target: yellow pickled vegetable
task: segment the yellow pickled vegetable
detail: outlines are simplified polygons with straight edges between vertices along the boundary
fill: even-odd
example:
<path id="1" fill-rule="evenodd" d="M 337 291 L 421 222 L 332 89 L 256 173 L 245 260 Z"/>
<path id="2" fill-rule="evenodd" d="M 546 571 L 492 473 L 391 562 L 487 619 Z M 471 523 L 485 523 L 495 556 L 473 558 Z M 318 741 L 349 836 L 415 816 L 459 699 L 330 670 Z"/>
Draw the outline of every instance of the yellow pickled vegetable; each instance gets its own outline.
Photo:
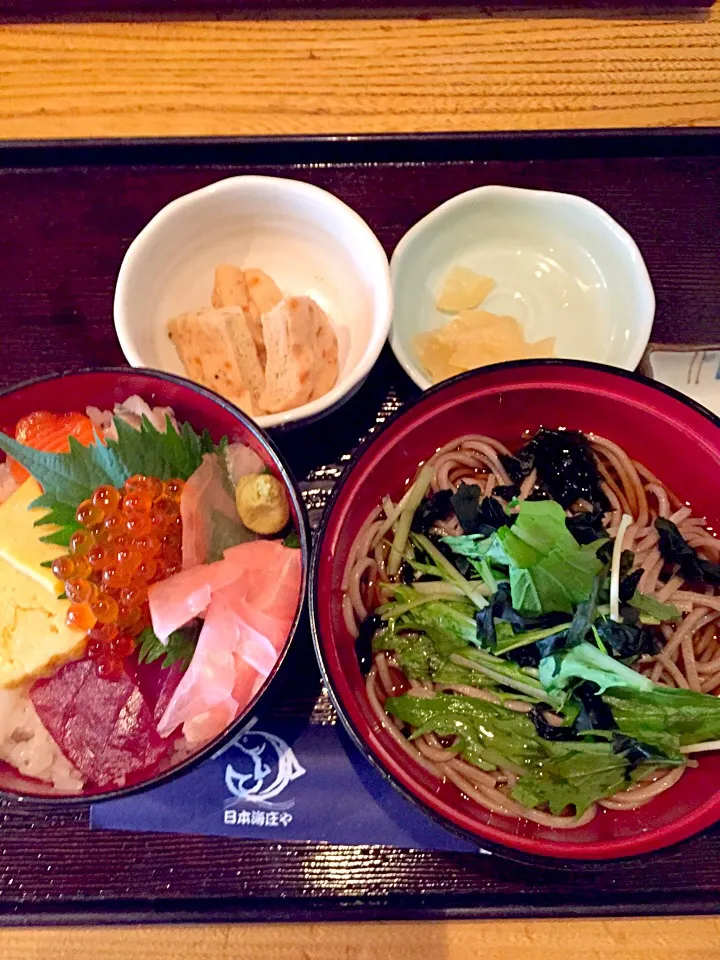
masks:
<path id="1" fill-rule="evenodd" d="M 550 337 L 531 343 L 526 341 L 523 328 L 515 318 L 508 316 L 499 316 L 483 310 L 464 310 L 441 328 L 418 334 L 413 341 L 414 348 L 420 361 L 436 383 L 463 372 L 489 364 L 522 359 L 553 356 L 556 337 Z"/>
<path id="2" fill-rule="evenodd" d="M 236 489 L 236 506 L 239 517 L 248 529 L 262 535 L 271 535 L 279 532 L 288 524 L 290 513 L 288 499 L 284 486 L 278 479 L 268 473 L 246 475 L 239 480 Z"/>
<path id="3" fill-rule="evenodd" d="M 461 266 L 456 266 L 450 272 L 445 280 L 440 294 L 436 302 L 437 309 L 443 312 L 452 313 L 477 307 L 485 299 L 495 286 L 495 281 L 490 278 L 478 275 L 471 269 Z"/>

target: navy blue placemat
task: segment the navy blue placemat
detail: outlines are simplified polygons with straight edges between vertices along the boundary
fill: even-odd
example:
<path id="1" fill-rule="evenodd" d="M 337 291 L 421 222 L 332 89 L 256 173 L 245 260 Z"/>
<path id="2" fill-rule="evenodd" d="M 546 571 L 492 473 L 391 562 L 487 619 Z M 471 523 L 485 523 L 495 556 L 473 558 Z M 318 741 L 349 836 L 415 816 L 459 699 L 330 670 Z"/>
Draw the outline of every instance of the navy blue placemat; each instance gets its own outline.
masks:
<path id="1" fill-rule="evenodd" d="M 91 828 L 228 836 L 238 838 L 309 841 L 354 845 L 382 845 L 423 850 L 477 852 L 477 847 L 443 829 L 411 804 L 375 771 L 336 723 L 312 723 L 306 719 L 254 715 L 229 745 L 187 774 L 146 792 L 92 806 Z"/>

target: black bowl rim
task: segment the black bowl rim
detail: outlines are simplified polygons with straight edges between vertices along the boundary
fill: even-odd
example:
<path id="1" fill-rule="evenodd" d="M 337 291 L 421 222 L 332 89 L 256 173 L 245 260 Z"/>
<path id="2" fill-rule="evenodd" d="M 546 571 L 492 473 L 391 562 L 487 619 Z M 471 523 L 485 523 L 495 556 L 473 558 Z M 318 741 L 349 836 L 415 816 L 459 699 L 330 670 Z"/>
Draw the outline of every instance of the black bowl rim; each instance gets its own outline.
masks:
<path id="1" fill-rule="evenodd" d="M 498 363 L 475 369 L 436 384 L 412 398 L 361 442 L 334 488 L 322 514 L 322 521 L 314 542 L 310 565 L 309 605 L 312 640 L 324 685 L 342 723 L 354 743 L 373 768 L 404 797 L 446 830 L 475 845 L 479 850 L 486 849 L 506 859 L 536 868 L 585 871 L 598 870 L 603 864 L 630 865 L 639 859 L 657 859 L 690 843 L 697 834 L 650 852 L 615 857 L 566 859 L 524 852 L 475 834 L 449 821 L 417 797 L 396 778 L 375 755 L 347 713 L 336 691 L 327 664 L 318 624 L 318 558 L 322 552 L 328 523 L 338 498 L 353 472 L 370 447 L 399 419 L 410 412 L 429 396 L 435 396 L 452 386 L 501 370 L 544 368 L 588 369 L 641 383 L 678 401 L 700 415 L 720 430 L 720 418 L 696 401 L 673 388 L 642 374 L 591 361 L 538 358 Z"/>
<path id="2" fill-rule="evenodd" d="M 272 456 L 289 493 L 299 521 L 298 526 L 302 559 L 301 597 L 285 644 L 273 668 L 243 713 L 223 732 L 195 753 L 174 766 L 138 783 L 97 794 L 47 795 L 26 794 L 0 788 L 0 798 L 18 803 L 29 803 L 46 806 L 75 806 L 99 803 L 127 797 L 162 785 L 184 774 L 228 745 L 237 734 L 274 681 L 286 658 L 304 611 L 309 582 L 311 539 L 308 515 L 298 484 L 284 458 L 265 430 L 257 425 L 238 408 L 220 395 L 183 377 L 154 369 L 114 366 L 110 367 L 89 367 L 31 378 L 0 391 L 0 400 L 22 389 L 72 376 L 105 374 L 142 377 L 151 380 L 162 380 L 190 390 L 215 403 L 241 423 Z"/>

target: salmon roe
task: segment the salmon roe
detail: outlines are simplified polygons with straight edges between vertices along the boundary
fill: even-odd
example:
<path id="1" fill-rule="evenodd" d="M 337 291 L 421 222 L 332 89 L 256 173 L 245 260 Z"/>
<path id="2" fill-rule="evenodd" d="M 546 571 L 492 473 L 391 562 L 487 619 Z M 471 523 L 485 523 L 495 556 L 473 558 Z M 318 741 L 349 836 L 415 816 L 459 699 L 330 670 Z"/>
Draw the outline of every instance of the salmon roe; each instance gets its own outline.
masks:
<path id="1" fill-rule="evenodd" d="M 135 475 L 120 489 L 105 485 L 97 488 L 90 497 L 79 505 L 75 516 L 81 528 L 72 534 L 67 555 L 53 560 L 52 573 L 64 586 L 65 595 L 70 602 L 66 618 L 67 625 L 87 633 L 87 656 L 95 662 L 99 676 L 115 680 L 122 675 L 124 658 L 134 653 L 137 636 L 150 624 L 148 586 L 180 570 L 182 563 L 182 529 L 180 503 L 184 482 L 175 478 L 164 482 L 152 477 Z"/>

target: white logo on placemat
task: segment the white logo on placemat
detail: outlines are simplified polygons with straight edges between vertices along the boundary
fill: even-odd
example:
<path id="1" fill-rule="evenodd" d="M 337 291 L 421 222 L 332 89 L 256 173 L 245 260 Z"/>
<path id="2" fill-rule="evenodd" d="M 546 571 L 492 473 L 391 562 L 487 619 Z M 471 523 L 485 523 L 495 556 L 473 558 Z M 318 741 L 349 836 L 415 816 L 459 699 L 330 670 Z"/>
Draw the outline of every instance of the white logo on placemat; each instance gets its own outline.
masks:
<path id="1" fill-rule="evenodd" d="M 226 809 L 247 804 L 272 810 L 286 810 L 294 806 L 295 800 L 274 801 L 292 781 L 304 775 L 306 771 L 298 761 L 291 747 L 278 735 L 256 728 L 257 718 L 252 718 L 234 739 L 222 752 L 234 751 L 233 761 L 227 763 L 225 770 L 225 784 L 232 797 L 225 803 Z"/>

